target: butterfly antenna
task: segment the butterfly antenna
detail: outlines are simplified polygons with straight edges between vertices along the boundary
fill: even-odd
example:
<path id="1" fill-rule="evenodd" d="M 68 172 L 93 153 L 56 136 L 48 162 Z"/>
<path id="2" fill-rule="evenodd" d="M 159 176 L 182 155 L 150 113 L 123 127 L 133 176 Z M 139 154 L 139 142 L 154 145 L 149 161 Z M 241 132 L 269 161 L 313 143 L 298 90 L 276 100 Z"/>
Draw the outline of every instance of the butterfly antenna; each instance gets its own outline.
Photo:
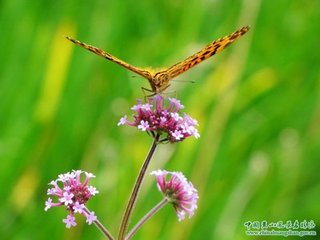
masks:
<path id="1" fill-rule="evenodd" d="M 194 83 L 197 81 L 191 80 L 174 80 L 174 79 L 171 81 L 176 82 L 189 83 Z"/>
<path id="2" fill-rule="evenodd" d="M 143 79 L 143 77 L 139 75 L 132 75 L 129 77 L 134 78 L 138 78 Z"/>

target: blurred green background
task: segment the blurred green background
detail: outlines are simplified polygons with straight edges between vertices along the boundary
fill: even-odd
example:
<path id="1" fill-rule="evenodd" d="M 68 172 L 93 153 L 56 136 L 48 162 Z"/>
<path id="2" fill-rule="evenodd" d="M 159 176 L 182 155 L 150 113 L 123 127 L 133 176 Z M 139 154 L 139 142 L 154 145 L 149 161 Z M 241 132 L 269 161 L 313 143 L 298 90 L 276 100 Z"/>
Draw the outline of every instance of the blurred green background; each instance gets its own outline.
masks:
<path id="1" fill-rule="evenodd" d="M 98 0 L 88 1 L 29 1 L 0 1 L 1 58 L 0 63 L 0 193 L 0 239 L 104 239 L 94 226 L 86 225 L 82 216 L 77 217 L 78 227 L 67 230 L 61 220 L 68 214 L 63 208 L 54 208 L 44 213 L 47 183 L 61 173 L 80 168 L 92 172 L 97 176 L 92 183 L 101 192 L 87 204 L 115 236 L 134 180 L 152 141 L 149 136 L 128 127 L 116 127 L 121 116 L 131 114 L 130 108 L 142 95 L 141 86 L 148 87 L 147 81 L 139 77 L 133 78 L 132 73 L 67 41 L 63 35 L 68 35 L 101 48 L 136 66 L 147 67 L 161 67 L 170 66 L 200 49 L 210 42 L 249 24 L 252 30 L 224 51 L 177 78 L 184 81 L 196 80 L 195 84 L 174 82 L 170 91 L 175 91 L 185 106 L 184 110 L 199 121 L 201 138 L 197 140 L 191 138 L 181 143 L 160 145 L 148 171 L 160 168 L 183 171 L 199 191 L 200 198 L 197 212 L 193 218 L 179 223 L 171 206 L 165 207 L 138 232 L 134 239 L 262 239 L 246 236 L 243 224 L 247 221 L 261 221 L 314 220 L 319 226 L 320 200 L 320 47 L 320 0 L 282 1 L 181 0 L 139 1 Z M 130 226 L 161 199 L 153 178 L 147 175 Z M 318 225 L 315 230 L 320 234 Z"/>

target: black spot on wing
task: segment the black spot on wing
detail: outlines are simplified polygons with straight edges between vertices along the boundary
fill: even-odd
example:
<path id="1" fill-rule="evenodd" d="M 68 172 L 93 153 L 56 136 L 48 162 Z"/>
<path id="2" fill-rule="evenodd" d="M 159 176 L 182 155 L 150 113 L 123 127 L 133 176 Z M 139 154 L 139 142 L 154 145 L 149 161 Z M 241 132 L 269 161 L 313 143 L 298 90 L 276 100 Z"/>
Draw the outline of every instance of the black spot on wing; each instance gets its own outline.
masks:
<path id="1" fill-rule="evenodd" d="M 221 46 L 221 44 L 216 44 L 214 47 L 214 48 L 210 54 L 210 56 L 212 56 L 217 52 L 218 48 L 222 47 Z"/>
<path id="2" fill-rule="evenodd" d="M 203 55 L 206 55 L 210 53 L 212 51 L 208 50 L 204 52 Z"/>

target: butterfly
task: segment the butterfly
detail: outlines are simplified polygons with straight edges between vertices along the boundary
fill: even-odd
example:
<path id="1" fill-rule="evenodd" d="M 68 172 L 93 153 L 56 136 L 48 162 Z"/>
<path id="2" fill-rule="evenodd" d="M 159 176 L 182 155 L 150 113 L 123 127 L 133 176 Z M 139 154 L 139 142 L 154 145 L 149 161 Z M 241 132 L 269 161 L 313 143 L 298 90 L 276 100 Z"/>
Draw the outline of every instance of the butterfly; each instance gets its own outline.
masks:
<path id="1" fill-rule="evenodd" d="M 170 81 L 177 76 L 185 72 L 191 68 L 221 51 L 236 40 L 249 31 L 250 27 L 246 26 L 226 36 L 216 40 L 211 43 L 202 49 L 198 52 L 182 61 L 175 64 L 167 69 L 155 72 L 133 66 L 102 50 L 98 48 L 79 41 L 72 38 L 68 36 L 65 37 L 72 42 L 98 55 L 118 64 L 127 69 L 147 79 L 151 87 L 151 90 L 143 89 L 153 93 L 153 95 L 162 93 L 164 91 L 170 86 Z"/>

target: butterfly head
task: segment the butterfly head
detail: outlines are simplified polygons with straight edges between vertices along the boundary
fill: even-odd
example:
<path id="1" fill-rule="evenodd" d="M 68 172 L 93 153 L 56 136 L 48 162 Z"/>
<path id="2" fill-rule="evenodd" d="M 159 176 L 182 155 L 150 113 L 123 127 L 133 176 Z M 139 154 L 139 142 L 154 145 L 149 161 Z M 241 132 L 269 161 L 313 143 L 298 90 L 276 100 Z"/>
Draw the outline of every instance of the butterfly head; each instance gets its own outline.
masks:
<path id="1" fill-rule="evenodd" d="M 153 91 L 157 93 L 161 93 L 165 90 L 170 86 L 169 82 L 171 78 L 170 77 L 166 71 L 162 71 L 155 73 L 152 77 L 150 83 L 151 86 Z"/>

